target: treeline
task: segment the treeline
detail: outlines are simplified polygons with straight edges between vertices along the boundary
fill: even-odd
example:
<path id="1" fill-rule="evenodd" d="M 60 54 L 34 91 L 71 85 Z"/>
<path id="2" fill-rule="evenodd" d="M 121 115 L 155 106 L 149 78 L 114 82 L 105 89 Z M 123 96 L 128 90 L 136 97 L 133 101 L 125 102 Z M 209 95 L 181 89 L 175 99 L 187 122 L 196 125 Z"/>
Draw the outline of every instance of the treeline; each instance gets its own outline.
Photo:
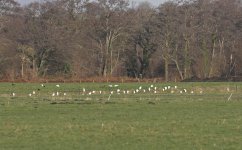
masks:
<path id="1" fill-rule="evenodd" d="M 121 77 L 146 78 L 164 78 L 165 81 L 183 80 L 194 77 L 203 79 L 207 78 L 218 77 L 228 78 L 242 75 L 242 4 L 240 0 L 188 0 L 170 1 L 154 7 L 147 2 L 142 3 L 137 6 L 133 6 L 126 0 L 99 0 L 95 1 L 83 0 L 63 0 L 47 1 L 43 3 L 34 2 L 26 6 L 22 6 L 13 0 L 0 0 L 0 79 L 14 79 L 20 78 L 31 80 L 31 79 L 51 77 L 56 76 L 68 78 L 101 77 Z"/>

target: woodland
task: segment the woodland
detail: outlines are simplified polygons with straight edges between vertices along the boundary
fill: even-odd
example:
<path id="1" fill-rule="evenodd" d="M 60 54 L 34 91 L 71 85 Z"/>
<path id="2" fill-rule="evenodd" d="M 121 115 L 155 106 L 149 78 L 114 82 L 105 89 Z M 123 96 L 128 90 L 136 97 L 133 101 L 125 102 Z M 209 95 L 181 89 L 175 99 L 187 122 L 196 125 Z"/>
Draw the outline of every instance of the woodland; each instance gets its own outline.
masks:
<path id="1" fill-rule="evenodd" d="M 120 77 L 124 77 L 137 79 L 145 78 L 150 79 L 159 78 L 165 81 L 179 81 L 191 79 L 201 79 L 220 78 L 227 79 L 242 76 L 242 2 L 239 0 L 173 0 L 163 3 L 158 6 L 151 5 L 148 1 L 135 5 L 126 0 L 98 0 L 94 1 L 84 0 L 58 0 L 39 2 L 34 2 L 24 6 L 13 0 L 0 0 L 0 80 L 13 80 L 22 79 L 28 81 L 44 78 L 63 78 L 71 80 L 95 77 L 103 78 Z"/>

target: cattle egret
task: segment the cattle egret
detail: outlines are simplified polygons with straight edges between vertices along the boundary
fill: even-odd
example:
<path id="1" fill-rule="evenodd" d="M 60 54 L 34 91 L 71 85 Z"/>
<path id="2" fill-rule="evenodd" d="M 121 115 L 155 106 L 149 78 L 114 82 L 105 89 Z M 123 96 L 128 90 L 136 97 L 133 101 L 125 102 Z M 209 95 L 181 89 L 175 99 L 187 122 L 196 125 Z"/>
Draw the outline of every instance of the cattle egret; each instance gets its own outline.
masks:
<path id="1" fill-rule="evenodd" d="M 154 85 L 149 86 L 152 88 L 153 88 Z"/>
<path id="2" fill-rule="evenodd" d="M 142 86 L 140 86 L 139 89 L 140 91 L 142 88 Z"/>
<path id="3" fill-rule="evenodd" d="M 144 88 L 143 92 L 145 93 L 146 91 Z"/>
<path id="4" fill-rule="evenodd" d="M 55 93 L 52 93 L 53 98 L 55 95 Z"/>
<path id="5" fill-rule="evenodd" d="M 31 97 L 32 95 L 30 92 L 29 96 Z"/>
<path id="6" fill-rule="evenodd" d="M 173 87 L 176 89 L 177 89 L 177 86 Z"/>
<path id="7" fill-rule="evenodd" d="M 148 88 L 148 91 L 151 91 L 151 88 Z"/>
<path id="8" fill-rule="evenodd" d="M 34 91 L 33 92 L 32 91 L 33 95 L 37 93 Z"/>
<path id="9" fill-rule="evenodd" d="M 155 91 L 157 88 L 158 87 L 154 87 Z"/>
<path id="10" fill-rule="evenodd" d="M 194 91 L 191 91 L 191 94 L 194 94 Z"/>
<path id="11" fill-rule="evenodd" d="M 120 85 L 114 85 L 114 87 L 118 87 Z"/>
<path id="12" fill-rule="evenodd" d="M 165 90 L 167 90 L 167 87 L 164 87 Z"/>
<path id="13" fill-rule="evenodd" d="M 172 89 L 171 93 L 173 94 L 174 92 Z"/>
<path id="14" fill-rule="evenodd" d="M 180 95 L 181 94 L 184 92 L 180 91 Z"/>
<path id="15" fill-rule="evenodd" d="M 126 91 L 124 89 L 123 93 L 126 94 Z"/>
<path id="16" fill-rule="evenodd" d="M 164 92 L 165 90 L 163 87 L 162 91 Z"/>
<path id="17" fill-rule="evenodd" d="M 59 92 L 57 90 L 56 95 L 57 96 L 59 96 Z"/>
<path id="18" fill-rule="evenodd" d="M 63 93 L 64 96 L 66 96 L 66 93 Z"/>
<path id="19" fill-rule="evenodd" d="M 158 91 L 154 91 L 154 94 L 158 93 L 156 92 Z"/>
<path id="20" fill-rule="evenodd" d="M 139 91 L 137 88 L 136 90 L 137 94 Z"/>
<path id="21" fill-rule="evenodd" d="M 95 92 L 97 91 L 92 91 L 93 94 L 97 93 Z"/>
<path id="22" fill-rule="evenodd" d="M 42 87 L 44 87 L 44 84 L 41 84 Z"/>
<path id="23" fill-rule="evenodd" d="M 109 87 L 113 87 L 113 85 L 108 85 Z"/>
<path id="24" fill-rule="evenodd" d="M 127 94 L 131 93 L 129 92 L 131 91 L 127 91 Z"/>
<path id="25" fill-rule="evenodd" d="M 168 86 L 168 89 L 172 88 L 170 87 L 172 86 Z"/>
<path id="26" fill-rule="evenodd" d="M 59 88 L 61 86 L 58 84 L 55 86 Z"/>
<path id="27" fill-rule="evenodd" d="M 84 93 L 86 91 L 84 87 L 83 90 Z"/>
<path id="28" fill-rule="evenodd" d="M 113 91 L 111 91 L 111 94 L 113 94 Z"/>
<path id="29" fill-rule="evenodd" d="M 227 88 L 227 92 L 231 91 L 229 90 L 231 89 Z"/>
<path id="30" fill-rule="evenodd" d="M 102 94 L 102 91 L 99 91 L 100 94 Z"/>
<path id="31" fill-rule="evenodd" d="M 187 91 L 185 88 L 184 90 L 185 94 Z"/>
<path id="32" fill-rule="evenodd" d="M 120 91 L 120 89 L 117 89 L 117 93 L 121 92 Z"/>

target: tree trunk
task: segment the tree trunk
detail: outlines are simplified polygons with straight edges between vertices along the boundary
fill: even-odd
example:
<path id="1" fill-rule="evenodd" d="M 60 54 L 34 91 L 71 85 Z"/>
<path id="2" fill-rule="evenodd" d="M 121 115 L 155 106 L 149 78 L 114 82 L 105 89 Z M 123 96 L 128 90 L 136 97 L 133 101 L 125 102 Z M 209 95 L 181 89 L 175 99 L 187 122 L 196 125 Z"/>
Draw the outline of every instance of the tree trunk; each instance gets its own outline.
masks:
<path id="1" fill-rule="evenodd" d="M 172 59 L 173 62 L 175 62 L 177 70 L 180 76 L 181 80 L 183 80 L 184 79 L 183 74 L 181 70 L 177 60 L 176 59 Z"/>
<path id="2" fill-rule="evenodd" d="M 22 60 L 21 65 L 21 77 L 24 78 L 24 62 Z"/>
<path id="3" fill-rule="evenodd" d="M 188 72 L 189 68 L 190 70 L 190 65 L 189 50 L 189 41 L 187 37 L 185 37 L 185 44 L 184 53 L 185 57 L 183 58 L 185 59 L 184 62 L 185 60 L 184 64 L 185 62 L 184 67 L 184 77 L 183 78 L 185 79 L 189 77 Z"/>
<path id="4" fill-rule="evenodd" d="M 169 80 L 169 70 L 168 65 L 169 63 L 168 58 L 164 58 L 165 62 L 165 81 L 168 82 Z"/>
<path id="5" fill-rule="evenodd" d="M 214 69 L 212 68 L 215 67 L 217 66 L 214 66 L 214 63 L 215 59 L 214 61 L 215 57 L 215 48 L 216 44 L 214 40 L 213 42 L 212 53 L 210 64 L 210 68 L 208 77 L 211 78 L 213 74 Z"/>
<path id="6" fill-rule="evenodd" d="M 32 65 L 33 65 L 32 74 L 33 77 L 36 78 L 38 74 L 38 72 L 35 61 L 33 58 Z"/>

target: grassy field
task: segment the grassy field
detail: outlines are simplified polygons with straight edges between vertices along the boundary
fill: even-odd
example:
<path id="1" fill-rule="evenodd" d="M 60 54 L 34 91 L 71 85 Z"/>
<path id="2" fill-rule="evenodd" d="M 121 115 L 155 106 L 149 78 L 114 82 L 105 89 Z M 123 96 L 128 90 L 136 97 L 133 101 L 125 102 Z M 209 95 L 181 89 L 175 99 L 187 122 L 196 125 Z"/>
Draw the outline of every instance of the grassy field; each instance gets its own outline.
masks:
<path id="1" fill-rule="evenodd" d="M 187 149 L 229 149 L 242 149 L 242 83 L 177 83 L 157 84 L 145 83 L 112 83 L 110 88 L 110 83 L 60 83 L 58 88 L 56 83 L 41 84 L 19 83 L 14 84 L 8 83 L 0 83 L 0 150 L 58 150 L 83 149 L 112 150 L 117 149 L 128 150 Z M 162 91 L 166 86 L 167 90 Z M 117 84 L 119 87 L 113 87 Z"/>

